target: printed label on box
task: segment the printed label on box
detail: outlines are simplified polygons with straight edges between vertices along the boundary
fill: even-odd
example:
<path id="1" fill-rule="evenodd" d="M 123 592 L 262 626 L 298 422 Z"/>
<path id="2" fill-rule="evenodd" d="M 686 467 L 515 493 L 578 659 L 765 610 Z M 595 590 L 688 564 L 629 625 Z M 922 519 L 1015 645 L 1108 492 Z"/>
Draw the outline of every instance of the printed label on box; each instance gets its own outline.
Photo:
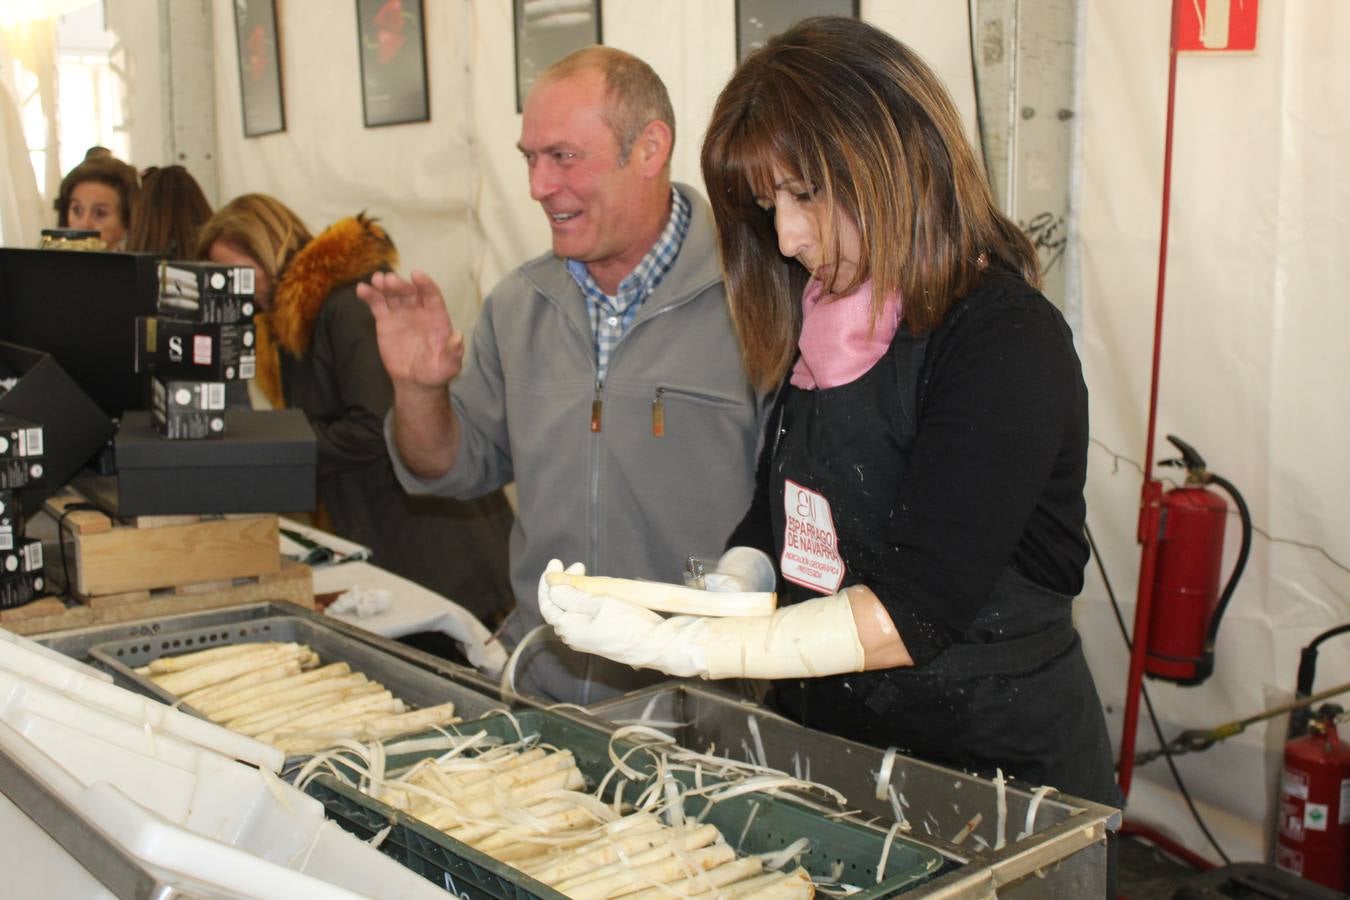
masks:
<path id="1" fill-rule="evenodd" d="M 193 335 L 193 363 L 197 365 L 210 365 L 212 361 L 212 338 L 208 335 Z"/>

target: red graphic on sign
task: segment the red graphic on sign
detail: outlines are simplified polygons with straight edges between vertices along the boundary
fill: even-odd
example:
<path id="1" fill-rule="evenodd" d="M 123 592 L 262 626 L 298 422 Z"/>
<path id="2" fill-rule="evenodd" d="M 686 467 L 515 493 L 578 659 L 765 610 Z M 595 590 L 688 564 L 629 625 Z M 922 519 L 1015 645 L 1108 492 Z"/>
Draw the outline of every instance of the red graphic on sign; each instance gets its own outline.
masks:
<path id="1" fill-rule="evenodd" d="M 1256 46 L 1258 0 L 1180 0 L 1176 4 L 1176 50 L 1183 52 L 1253 52 Z"/>

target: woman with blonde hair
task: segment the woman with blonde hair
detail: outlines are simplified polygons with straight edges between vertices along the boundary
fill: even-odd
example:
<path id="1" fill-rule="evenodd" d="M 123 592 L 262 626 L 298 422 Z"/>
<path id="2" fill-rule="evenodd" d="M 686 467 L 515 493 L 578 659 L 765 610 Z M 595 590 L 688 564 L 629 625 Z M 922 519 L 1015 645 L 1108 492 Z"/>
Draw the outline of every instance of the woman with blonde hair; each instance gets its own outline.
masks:
<path id="1" fill-rule="evenodd" d="M 355 285 L 398 263 L 394 244 L 377 222 L 363 214 L 340 220 L 315 237 L 293 211 L 269 195 L 254 193 L 240 196 L 224 206 L 203 226 L 196 242 L 200 258 L 254 269 L 257 337 L 257 386 L 273 407 L 303 409 L 317 437 L 320 523 L 342 536 L 372 548 L 375 564 L 431 588 L 491 623 L 512 603 L 506 568 L 507 541 L 514 516 L 500 491 L 471 501 L 409 497 L 397 483 L 385 446 L 383 422 L 392 402 L 392 386 L 380 359 L 372 314 L 356 294 Z"/>
<path id="2" fill-rule="evenodd" d="M 541 580 L 541 608 L 571 645 L 679 676 L 772 678 L 774 707 L 807 726 L 992 777 L 997 772 L 1108 804 L 1117 800 L 1105 719 L 1069 612 L 1089 553 L 1083 534 L 1088 416 L 1086 389 L 1068 325 L 1039 289 L 1038 259 L 1028 239 L 997 209 L 954 106 L 936 75 L 914 52 L 876 28 L 852 18 L 804 19 L 745 60 L 719 96 L 704 143 L 701 164 L 716 219 L 731 308 L 751 380 L 779 392 L 768 421 L 753 504 L 730 538 L 712 587 L 778 592 L 779 608 L 772 616 L 720 619 L 656 614 L 546 578 Z"/>

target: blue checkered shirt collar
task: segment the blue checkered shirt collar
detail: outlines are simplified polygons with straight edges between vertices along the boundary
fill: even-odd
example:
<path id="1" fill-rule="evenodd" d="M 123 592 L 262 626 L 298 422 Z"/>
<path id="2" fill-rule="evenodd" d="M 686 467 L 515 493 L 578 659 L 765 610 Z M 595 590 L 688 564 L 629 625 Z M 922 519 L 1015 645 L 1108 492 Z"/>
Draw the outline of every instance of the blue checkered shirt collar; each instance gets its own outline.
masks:
<path id="1" fill-rule="evenodd" d="M 621 282 L 615 296 L 606 295 L 599 287 L 583 262 L 571 259 L 566 260 L 567 269 L 585 295 L 594 337 L 597 360 L 597 380 L 603 381 L 612 352 L 635 319 L 639 309 L 674 265 L 689 229 L 691 214 L 691 202 L 672 186 L 671 213 L 665 228 L 654 245 L 628 276 Z"/>

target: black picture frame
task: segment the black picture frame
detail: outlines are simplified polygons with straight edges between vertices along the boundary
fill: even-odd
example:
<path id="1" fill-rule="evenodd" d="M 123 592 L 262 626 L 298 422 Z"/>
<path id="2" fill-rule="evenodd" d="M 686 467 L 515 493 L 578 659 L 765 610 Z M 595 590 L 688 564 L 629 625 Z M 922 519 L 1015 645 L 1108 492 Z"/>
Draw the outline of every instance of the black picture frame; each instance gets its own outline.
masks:
<path id="1" fill-rule="evenodd" d="M 244 137 L 253 137 L 285 131 L 286 127 L 280 55 L 280 43 L 275 0 L 233 0 Z"/>
<path id="2" fill-rule="evenodd" d="M 366 128 L 429 121 L 430 116 L 423 0 L 356 0 L 363 120 Z"/>
<path id="3" fill-rule="evenodd" d="M 860 0 L 735 0 L 735 13 L 736 60 L 738 64 L 751 52 L 764 44 L 770 37 L 783 31 L 801 19 L 813 16 L 844 16 L 858 18 L 860 14 Z"/>
<path id="4" fill-rule="evenodd" d="M 524 100 L 539 72 L 576 50 L 602 42 L 601 0 L 512 0 L 516 87 L 516 113 L 522 112 Z"/>

